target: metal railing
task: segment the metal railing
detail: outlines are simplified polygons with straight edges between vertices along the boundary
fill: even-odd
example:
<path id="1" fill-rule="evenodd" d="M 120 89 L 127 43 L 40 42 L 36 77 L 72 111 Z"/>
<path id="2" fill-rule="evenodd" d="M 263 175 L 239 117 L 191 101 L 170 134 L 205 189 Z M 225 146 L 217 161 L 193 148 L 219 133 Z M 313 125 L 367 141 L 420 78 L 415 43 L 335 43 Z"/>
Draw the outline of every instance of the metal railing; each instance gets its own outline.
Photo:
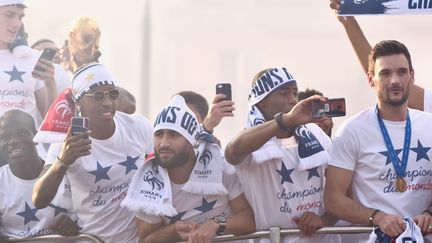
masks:
<path id="1" fill-rule="evenodd" d="M 271 243 L 280 243 L 283 236 L 294 235 L 298 235 L 303 233 L 298 229 L 282 229 L 278 227 L 272 227 L 268 230 L 264 231 L 258 231 L 250 234 L 242 235 L 228 235 L 218 236 L 212 239 L 212 242 L 221 242 L 239 240 L 253 239 L 264 238 L 269 238 Z M 372 227 L 324 227 L 316 231 L 315 234 L 352 234 L 367 233 L 371 233 L 373 229 Z M 178 243 L 187 243 L 185 241 Z"/>
<path id="2" fill-rule="evenodd" d="M 22 239 L 12 238 L 6 238 L 7 242 L 23 242 L 42 241 L 47 241 L 47 242 L 55 240 L 60 240 L 64 241 L 69 240 L 89 240 L 96 243 L 103 243 L 105 242 L 96 236 L 85 234 L 80 234 L 76 236 L 72 236 L 52 235 L 48 235 L 38 236 L 27 238 Z"/>

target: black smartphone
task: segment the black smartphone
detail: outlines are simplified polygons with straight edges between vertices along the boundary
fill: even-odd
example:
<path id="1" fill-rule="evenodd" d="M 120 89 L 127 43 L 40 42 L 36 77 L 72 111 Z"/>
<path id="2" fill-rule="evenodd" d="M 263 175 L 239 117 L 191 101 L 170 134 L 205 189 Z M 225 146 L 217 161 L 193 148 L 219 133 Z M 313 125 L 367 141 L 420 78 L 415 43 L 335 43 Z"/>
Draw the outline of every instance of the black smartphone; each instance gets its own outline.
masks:
<path id="1" fill-rule="evenodd" d="M 38 61 L 34 69 L 35 70 L 43 72 L 46 70 L 42 68 L 37 65 L 39 62 L 39 60 L 43 59 L 48 60 L 52 62 L 57 52 L 57 50 L 49 48 L 44 48 L 46 49 L 43 49 L 41 56 L 40 56 Z"/>
<path id="2" fill-rule="evenodd" d="M 87 117 L 83 117 L 75 116 L 77 117 L 72 117 L 71 119 L 72 135 L 75 135 L 86 131 L 89 130 L 89 118 Z"/>
<path id="3" fill-rule="evenodd" d="M 346 110 L 345 99 L 343 98 L 337 98 L 333 99 L 329 99 L 324 103 L 323 103 L 319 100 L 313 100 L 312 103 L 312 116 L 316 118 L 323 117 L 334 117 L 345 116 L 346 114 Z"/>
<path id="4" fill-rule="evenodd" d="M 229 83 L 220 83 L 216 84 L 216 94 L 224 94 L 226 97 L 225 96 L 224 100 L 232 100 L 231 84 Z"/>

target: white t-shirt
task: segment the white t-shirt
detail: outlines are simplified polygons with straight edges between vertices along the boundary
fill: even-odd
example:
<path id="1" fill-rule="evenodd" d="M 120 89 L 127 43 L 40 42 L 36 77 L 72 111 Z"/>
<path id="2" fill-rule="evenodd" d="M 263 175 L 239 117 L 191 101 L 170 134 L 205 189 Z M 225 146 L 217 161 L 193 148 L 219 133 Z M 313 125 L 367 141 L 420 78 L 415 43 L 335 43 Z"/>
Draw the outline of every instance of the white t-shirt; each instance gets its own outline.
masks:
<path id="1" fill-rule="evenodd" d="M 203 224 L 208 221 L 219 215 L 223 215 L 226 218 L 230 218 L 232 211 L 229 205 L 229 201 L 233 200 L 242 194 L 243 190 L 233 167 L 224 160 L 224 168 L 222 180 L 223 184 L 228 191 L 228 195 L 223 195 L 205 196 L 184 191 L 180 189 L 184 184 L 181 185 L 170 182 L 172 193 L 173 207 L 177 210 L 178 214 L 172 217 L 167 217 L 144 215 L 134 215 L 138 218 L 147 223 L 152 224 L 163 222 L 164 225 L 173 224 L 178 220 L 182 220 L 188 222 L 193 222 L 199 225 Z"/>
<path id="2" fill-rule="evenodd" d="M 0 168 L 0 224 L 4 235 L 8 237 L 19 238 L 24 238 L 54 233 L 49 227 L 54 223 L 57 216 L 67 213 L 67 209 L 60 206 L 56 202 L 50 203 L 45 209 L 36 209 L 32 202 L 32 193 L 33 187 L 37 179 L 31 180 L 24 180 L 17 177 L 11 172 L 9 165 L 6 165 Z"/>
<path id="3" fill-rule="evenodd" d="M 402 216 L 412 217 L 420 214 L 432 204 L 432 182 L 431 178 L 432 172 L 432 164 L 430 160 L 432 153 L 432 136 L 427 132 L 432 122 L 432 114 L 412 109 L 409 109 L 412 130 L 410 148 L 405 178 L 408 187 L 407 191 L 401 193 L 396 191 L 395 187 L 396 173 L 387 151 L 387 148 L 382 135 L 374 108 L 370 108 L 345 121 L 335 135 L 333 142 L 333 149 L 331 165 L 353 171 L 352 188 L 354 199 L 366 207 L 378 209 L 386 213 Z M 398 155 L 401 160 L 405 133 L 405 122 L 394 122 L 383 120 L 391 139 L 394 148 Z"/>
<path id="4" fill-rule="evenodd" d="M 432 113 L 432 89 L 424 89 L 424 110 L 425 112 L 429 112 Z"/>
<path id="5" fill-rule="evenodd" d="M 120 203 L 125 197 L 132 178 L 139 166 L 143 163 L 145 155 L 153 151 L 153 129 L 148 120 L 141 115 L 129 115 L 117 111 L 114 118 L 116 128 L 114 134 L 106 140 L 91 139 L 91 155 L 79 158 L 71 165 L 66 174 L 69 181 L 73 212 L 77 214 L 78 220 L 78 225 L 82 228 L 81 232 L 98 236 L 106 242 L 138 242 L 137 232 L 133 214 L 129 212 L 127 208 L 120 207 Z M 53 144 L 48 151 L 47 164 L 52 164 L 61 150 L 61 144 Z M 67 193 L 67 189 L 62 192 Z"/>
<path id="6" fill-rule="evenodd" d="M 255 162 L 252 155 L 249 155 L 241 164 L 236 166 L 237 173 L 244 190 L 246 196 L 254 211 L 257 230 L 267 230 L 271 227 L 276 226 L 283 228 L 298 228 L 292 218 L 299 217 L 305 212 L 310 211 L 322 216 L 324 212 L 323 198 L 325 165 L 304 171 L 298 171 L 297 167 L 300 160 L 297 155 L 298 145 L 294 137 L 285 139 L 277 139 L 276 141 L 283 149 L 285 158 L 282 160 L 272 160 L 259 164 Z M 306 243 L 313 242 L 340 242 L 339 235 L 316 235 L 312 237 L 298 236 L 284 237 L 284 242 L 302 242 Z M 315 136 L 327 152 L 331 149 L 331 140 L 316 124 L 307 124 L 308 128 Z M 269 242 L 267 238 L 260 241 L 263 242 Z"/>
<path id="7" fill-rule="evenodd" d="M 40 55 L 37 51 L 32 50 L 32 54 L 26 57 L 20 58 L 14 57 L 9 50 L 0 50 L 0 116 L 2 116 L 7 110 L 18 109 L 29 113 L 34 118 L 37 128 L 41 122 L 41 116 L 37 107 L 35 96 L 35 92 L 44 87 L 43 81 L 34 79 L 31 74 Z"/>

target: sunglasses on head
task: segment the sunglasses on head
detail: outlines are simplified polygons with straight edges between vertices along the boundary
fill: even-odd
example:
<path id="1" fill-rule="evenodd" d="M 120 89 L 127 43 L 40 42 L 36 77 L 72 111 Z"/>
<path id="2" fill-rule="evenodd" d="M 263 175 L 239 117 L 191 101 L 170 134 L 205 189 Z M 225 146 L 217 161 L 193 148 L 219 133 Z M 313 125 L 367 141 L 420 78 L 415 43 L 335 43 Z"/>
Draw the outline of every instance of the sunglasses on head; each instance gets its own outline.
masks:
<path id="1" fill-rule="evenodd" d="M 94 99 L 99 102 L 103 100 L 106 96 L 107 94 L 110 100 L 117 100 L 119 97 L 120 91 L 116 89 L 110 89 L 112 90 L 104 91 L 96 91 L 92 93 L 84 94 L 86 96 L 93 96 Z"/>

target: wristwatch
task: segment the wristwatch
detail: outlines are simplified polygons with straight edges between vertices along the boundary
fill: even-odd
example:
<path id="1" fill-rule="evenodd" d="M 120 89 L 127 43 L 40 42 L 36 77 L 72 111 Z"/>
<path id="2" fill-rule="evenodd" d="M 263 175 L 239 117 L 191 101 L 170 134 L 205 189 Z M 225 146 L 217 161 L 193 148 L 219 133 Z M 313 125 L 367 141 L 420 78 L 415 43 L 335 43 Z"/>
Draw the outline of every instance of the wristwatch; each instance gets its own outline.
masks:
<path id="1" fill-rule="evenodd" d="M 226 219 L 223 215 L 219 215 L 213 218 L 213 219 L 219 226 L 219 227 L 216 233 L 217 235 L 221 235 L 224 231 L 226 227 Z"/>

